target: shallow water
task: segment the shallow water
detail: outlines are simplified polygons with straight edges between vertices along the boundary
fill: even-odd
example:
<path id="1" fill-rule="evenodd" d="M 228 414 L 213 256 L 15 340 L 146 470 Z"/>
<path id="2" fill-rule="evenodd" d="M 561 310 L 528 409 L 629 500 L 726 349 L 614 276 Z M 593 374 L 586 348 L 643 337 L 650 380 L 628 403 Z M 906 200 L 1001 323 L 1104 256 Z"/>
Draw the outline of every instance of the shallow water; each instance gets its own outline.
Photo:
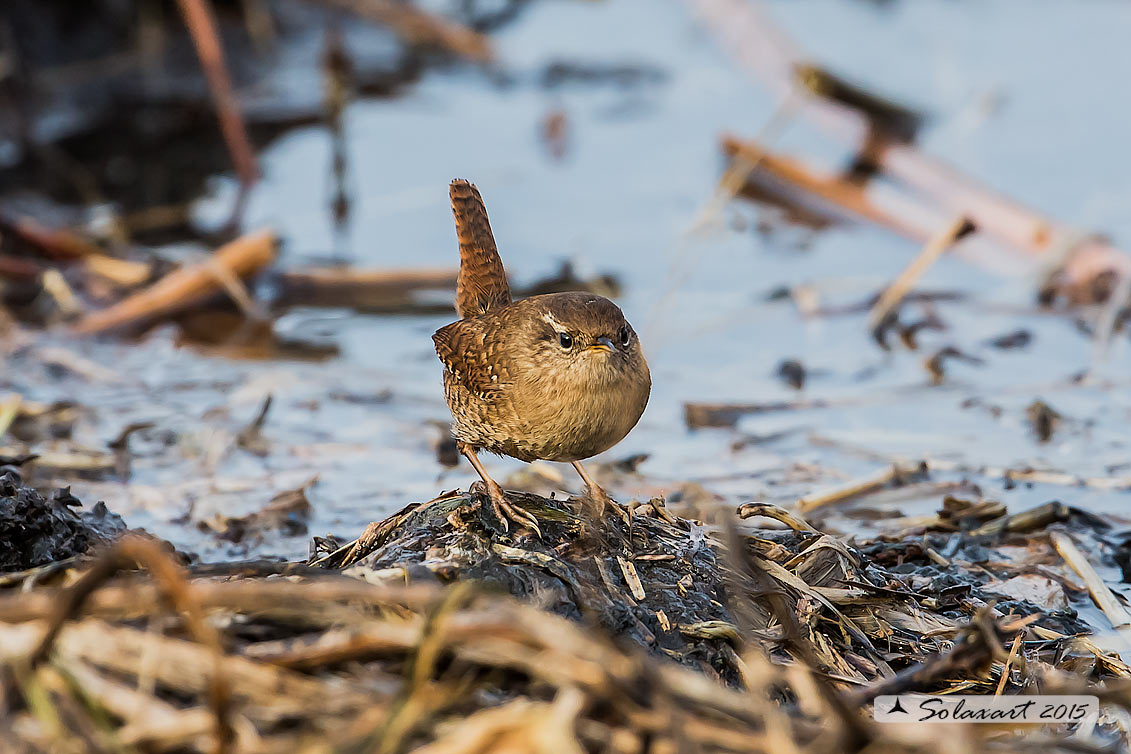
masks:
<path id="1" fill-rule="evenodd" d="M 964 300 L 935 305 L 946 331 L 920 333 L 920 351 L 882 352 L 869 337 L 865 313 L 810 318 L 766 294 L 783 286 L 812 285 L 826 306 L 861 302 L 891 280 L 918 248 L 873 227 L 843 227 L 818 233 L 772 223 L 768 235 L 752 230 L 761 210 L 742 201 L 730 204 L 709 229 L 690 233 L 720 174 L 719 133 L 755 135 L 776 105 L 759 83 L 735 67 L 680 2 L 617 0 L 603 3 L 535 3 L 493 36 L 507 81 L 464 68 L 430 73 L 396 99 L 357 102 L 346 113 L 354 215 L 343 244 L 336 240 L 331 214 L 330 140 L 320 127 L 292 131 L 261 155 L 264 179 L 251 196 L 245 226 L 276 228 L 285 242 L 282 266 L 322 262 L 338 250 L 363 267 L 453 266 L 458 259 L 446 191 L 452 176 L 471 178 L 484 194 L 502 256 L 516 281 L 530 282 L 572 259 L 581 275 L 611 271 L 625 286 L 620 304 L 640 334 L 654 374 L 652 400 L 637 429 L 604 459 L 648 453 L 638 479 L 619 479 L 614 495 L 650 495 L 697 482 L 727 505 L 757 499 L 780 503 L 883 467 L 883 458 L 938 458 L 970 469 L 934 475 L 938 481 L 968 479 L 1015 510 L 1056 499 L 1105 513 L 1123 513 L 1131 493 L 1062 485 L 1006 486 L 982 466 L 1050 468 L 1085 477 L 1128 475 L 1129 366 L 1126 336 L 1117 338 L 1089 384 L 1073 385 L 1069 378 L 1093 365 L 1093 345 L 1068 316 L 1038 312 L 1033 305 L 1036 277 L 995 277 L 958 259 L 944 258 L 923 278 L 921 288 L 961 292 Z M 334 341 L 342 355 L 321 363 L 235 361 L 173 346 L 173 327 L 156 330 L 140 344 L 52 340 L 118 373 L 121 378 L 97 385 L 58 379 L 16 383 L 30 400 L 76 397 L 98 409 L 80 425 L 77 439 L 98 446 L 134 420 L 156 423 L 131 441 L 136 457 L 130 483 L 76 481 L 74 491 L 82 500 L 101 498 L 130 522 L 213 559 L 250 554 L 303 555 L 306 536 L 224 544 L 185 523 L 260 509 L 275 493 L 314 478 L 310 532 L 354 536 L 370 520 L 474 479 L 466 464 L 444 474 L 433 447 L 447 418 L 430 334 L 451 316 L 372 316 L 310 309 L 286 314 L 280 330 Z M 774 17 L 799 43 L 833 69 L 931 113 L 921 145 L 1011 196 L 1069 222 L 1131 243 L 1131 174 L 1124 156 L 1131 111 L 1119 96 L 1131 51 L 1122 41 L 1131 9 L 1119 2 L 873 3 L 781 0 L 769 4 Z M 743 419 L 736 429 L 687 430 L 683 418 L 684 401 L 770 402 L 828 398 L 835 407 L 760 414 Z M 554 62 L 641 69 L 637 77 L 542 86 L 542 75 Z M 775 143 L 785 151 L 837 165 L 846 155 L 799 123 Z M 943 386 L 930 387 L 922 359 L 948 344 L 985 359 L 983 366 L 952 364 Z M 232 445 L 267 393 L 275 398 L 264 431 L 271 450 L 262 458 Z M 1041 397 L 1067 418 L 1050 443 L 1037 443 L 1025 419 L 1026 406 Z M 556 109 L 566 113 L 568 144 L 564 159 L 553 159 L 541 136 L 544 119 Z M 224 216 L 234 188 L 220 175 L 196 209 L 204 224 Z M 781 359 L 799 358 L 812 374 L 800 394 L 774 376 Z M 935 490 L 877 504 L 919 514 L 936 508 L 942 493 Z M 1023 327 L 1034 335 L 1026 350 L 996 351 L 984 341 Z M 521 464 L 493 458 L 488 464 L 501 478 Z M 572 474 L 563 468 L 564 487 L 577 490 Z"/>

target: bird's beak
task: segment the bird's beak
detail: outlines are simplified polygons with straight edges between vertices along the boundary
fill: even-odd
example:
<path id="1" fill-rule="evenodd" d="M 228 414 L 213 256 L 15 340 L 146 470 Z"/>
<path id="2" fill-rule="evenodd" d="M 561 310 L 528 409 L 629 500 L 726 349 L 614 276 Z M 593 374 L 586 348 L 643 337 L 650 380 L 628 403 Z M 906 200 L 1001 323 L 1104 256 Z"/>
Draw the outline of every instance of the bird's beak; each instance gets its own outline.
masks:
<path id="1" fill-rule="evenodd" d="M 613 341 L 608 336 L 603 336 L 598 338 L 595 344 L 589 347 L 589 350 L 601 350 L 609 352 L 614 352 L 617 350 Z"/>

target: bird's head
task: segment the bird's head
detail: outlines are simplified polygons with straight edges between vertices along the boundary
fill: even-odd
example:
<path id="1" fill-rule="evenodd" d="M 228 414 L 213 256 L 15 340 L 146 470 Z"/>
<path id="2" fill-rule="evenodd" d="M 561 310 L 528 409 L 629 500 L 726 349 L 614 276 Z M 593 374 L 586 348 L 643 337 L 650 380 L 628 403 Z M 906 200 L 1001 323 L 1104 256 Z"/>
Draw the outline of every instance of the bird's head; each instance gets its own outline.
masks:
<path id="1" fill-rule="evenodd" d="M 608 299 L 592 294 L 572 292 L 537 296 L 530 298 L 531 345 L 537 362 L 563 373 L 575 375 L 593 383 L 612 382 L 627 375 L 648 374 L 637 334 L 618 307 Z"/>

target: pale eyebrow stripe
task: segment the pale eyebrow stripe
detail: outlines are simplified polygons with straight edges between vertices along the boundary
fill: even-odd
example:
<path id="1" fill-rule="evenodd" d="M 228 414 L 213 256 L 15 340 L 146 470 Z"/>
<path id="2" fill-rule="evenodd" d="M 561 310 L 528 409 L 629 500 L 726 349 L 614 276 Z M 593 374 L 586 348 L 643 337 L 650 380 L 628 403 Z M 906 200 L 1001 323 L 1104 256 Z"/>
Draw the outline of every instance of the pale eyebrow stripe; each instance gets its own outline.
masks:
<path id="1" fill-rule="evenodd" d="M 550 312 L 546 312 L 542 315 L 542 319 L 560 332 L 566 332 L 568 328 L 567 328 L 554 318 Z"/>

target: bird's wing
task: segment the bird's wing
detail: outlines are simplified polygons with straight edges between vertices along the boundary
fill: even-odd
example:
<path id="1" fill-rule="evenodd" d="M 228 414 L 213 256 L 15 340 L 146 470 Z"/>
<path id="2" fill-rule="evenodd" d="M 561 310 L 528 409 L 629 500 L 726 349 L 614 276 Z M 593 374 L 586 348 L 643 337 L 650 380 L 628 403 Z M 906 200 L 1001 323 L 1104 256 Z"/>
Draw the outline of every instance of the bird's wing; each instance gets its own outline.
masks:
<path id="1" fill-rule="evenodd" d="M 470 391 L 482 397 L 491 397 L 505 386 L 508 375 L 500 373 L 494 353 L 489 345 L 492 339 L 482 324 L 464 320 L 459 320 L 443 327 L 434 333 L 433 338 L 436 352 L 453 379 Z"/>
<path id="2" fill-rule="evenodd" d="M 484 203 L 476 187 L 466 180 L 456 179 L 450 184 L 450 198 L 455 221 L 460 253 L 460 263 L 455 304 L 458 315 L 465 319 L 498 309 L 512 302 L 506 274 L 493 237 Z"/>

